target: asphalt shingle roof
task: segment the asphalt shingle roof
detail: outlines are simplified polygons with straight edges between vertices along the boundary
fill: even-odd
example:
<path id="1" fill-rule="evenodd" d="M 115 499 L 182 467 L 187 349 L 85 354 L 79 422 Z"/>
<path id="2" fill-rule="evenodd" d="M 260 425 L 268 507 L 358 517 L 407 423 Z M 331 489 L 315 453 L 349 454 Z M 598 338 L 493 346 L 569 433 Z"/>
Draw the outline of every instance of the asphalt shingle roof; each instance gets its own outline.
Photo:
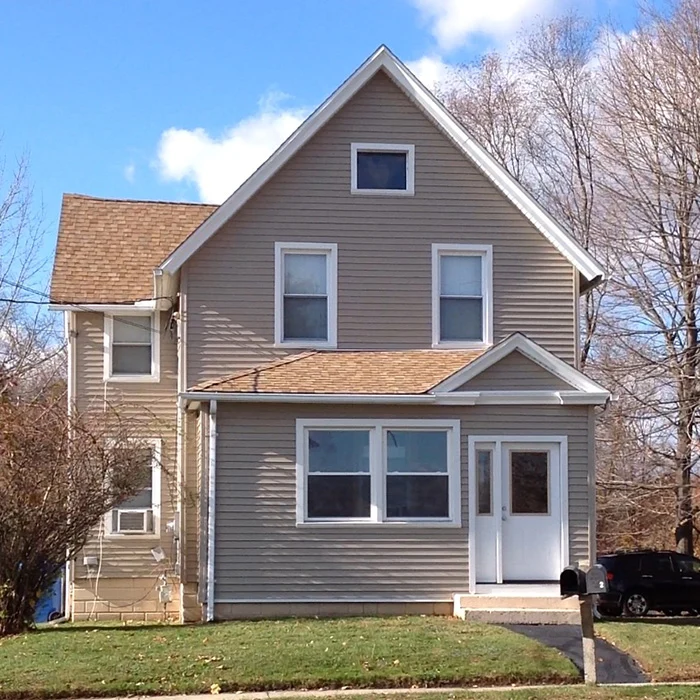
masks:
<path id="1" fill-rule="evenodd" d="M 147 201 L 103 199 L 84 195 L 66 194 L 63 199 L 51 287 L 51 300 L 55 303 L 115 303 L 130 302 L 151 298 L 153 294 L 153 269 L 218 207 L 214 205 Z"/>
<path id="2" fill-rule="evenodd" d="M 289 356 L 281 360 L 214 380 L 198 384 L 190 391 L 275 394 L 279 393 L 318 394 L 424 394 L 479 357 L 483 350 L 408 350 L 404 351 L 311 351 Z"/>

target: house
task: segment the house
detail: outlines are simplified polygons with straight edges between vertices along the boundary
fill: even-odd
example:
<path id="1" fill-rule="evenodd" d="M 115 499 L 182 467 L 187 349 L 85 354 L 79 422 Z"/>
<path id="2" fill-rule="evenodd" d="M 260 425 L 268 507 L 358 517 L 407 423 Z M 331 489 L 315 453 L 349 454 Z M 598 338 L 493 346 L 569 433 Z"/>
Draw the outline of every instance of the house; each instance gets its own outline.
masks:
<path id="1" fill-rule="evenodd" d="M 152 445 L 152 477 L 135 499 L 108 514 L 81 556 L 70 565 L 72 617 L 150 619 L 163 615 L 189 620 L 288 615 L 406 611 L 461 612 L 482 595 L 548 596 L 563 566 L 595 558 L 593 408 L 606 404 L 609 393 L 577 369 L 579 296 L 604 278 L 602 267 L 489 156 L 389 50 L 381 46 L 222 206 L 111 200 L 75 195 L 64 197 L 52 286 L 53 307 L 64 312 L 69 349 L 69 401 L 80 412 L 117 405 Z"/>

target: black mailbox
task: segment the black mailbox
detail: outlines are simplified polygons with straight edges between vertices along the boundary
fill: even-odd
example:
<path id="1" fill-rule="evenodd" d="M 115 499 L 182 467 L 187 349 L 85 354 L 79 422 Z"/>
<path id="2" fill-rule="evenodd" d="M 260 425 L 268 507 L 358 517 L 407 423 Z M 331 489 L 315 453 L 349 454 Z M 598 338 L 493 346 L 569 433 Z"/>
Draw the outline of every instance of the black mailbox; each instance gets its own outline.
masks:
<path id="1" fill-rule="evenodd" d="M 608 582 L 606 569 L 601 564 L 596 564 L 590 568 L 586 574 L 586 590 L 587 594 L 592 595 L 604 593 L 608 592 Z"/>
<path id="2" fill-rule="evenodd" d="M 570 566 L 565 568 L 560 575 L 560 593 L 562 597 L 566 597 L 582 595 L 586 595 L 586 576 L 584 572 L 577 567 Z"/>

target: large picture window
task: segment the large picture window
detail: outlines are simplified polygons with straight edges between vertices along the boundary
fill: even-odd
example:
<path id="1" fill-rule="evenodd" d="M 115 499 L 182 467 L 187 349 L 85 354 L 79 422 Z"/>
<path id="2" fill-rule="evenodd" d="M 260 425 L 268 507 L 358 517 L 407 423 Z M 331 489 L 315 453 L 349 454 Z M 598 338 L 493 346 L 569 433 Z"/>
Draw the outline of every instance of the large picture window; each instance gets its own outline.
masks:
<path id="1" fill-rule="evenodd" d="M 297 423 L 297 520 L 299 524 L 328 522 L 407 523 L 460 524 L 459 446 L 459 421 L 369 421 L 327 420 L 309 421 L 299 419 Z"/>
<path id="2" fill-rule="evenodd" d="M 463 245 L 433 245 L 433 346 L 471 347 L 491 343 L 491 246 Z"/>
<path id="3" fill-rule="evenodd" d="M 275 309 L 275 339 L 277 344 L 295 347 L 334 347 L 336 342 L 336 288 L 337 250 L 335 244 L 285 244 L 277 243 L 275 252 L 276 286 Z"/>

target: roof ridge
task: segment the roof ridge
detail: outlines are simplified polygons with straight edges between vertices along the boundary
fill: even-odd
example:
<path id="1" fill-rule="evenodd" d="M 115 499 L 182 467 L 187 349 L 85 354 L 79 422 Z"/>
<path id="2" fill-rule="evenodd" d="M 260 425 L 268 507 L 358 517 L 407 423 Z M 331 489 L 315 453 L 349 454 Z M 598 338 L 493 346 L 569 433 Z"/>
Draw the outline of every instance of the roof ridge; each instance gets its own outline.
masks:
<path id="1" fill-rule="evenodd" d="M 309 357 L 317 354 L 321 351 L 313 350 L 277 359 L 268 363 L 220 377 L 197 385 L 196 389 L 200 391 L 211 388 L 216 385 L 229 381 L 242 378 L 253 374 L 289 364 Z"/>
<path id="2" fill-rule="evenodd" d="M 199 202 L 162 200 L 148 199 L 126 198 L 103 197 L 79 193 L 64 192 L 62 197 L 67 198 L 117 203 L 138 203 L 147 204 L 170 205 L 181 205 L 197 207 L 207 207 L 218 208 L 218 204 Z"/>

